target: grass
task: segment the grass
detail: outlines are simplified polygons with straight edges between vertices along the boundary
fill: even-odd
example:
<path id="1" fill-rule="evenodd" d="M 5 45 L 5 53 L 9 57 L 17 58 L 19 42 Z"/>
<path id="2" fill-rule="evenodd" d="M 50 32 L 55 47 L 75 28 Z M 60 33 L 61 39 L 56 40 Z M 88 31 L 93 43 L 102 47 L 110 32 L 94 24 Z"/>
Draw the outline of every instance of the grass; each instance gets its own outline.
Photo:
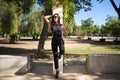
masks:
<path id="1" fill-rule="evenodd" d="M 104 46 L 86 46 L 86 48 L 83 47 L 79 48 L 66 49 L 65 52 L 65 54 L 120 54 L 120 45 L 116 46 L 117 45 L 113 45 L 111 46 L 106 46 L 108 47 Z M 52 54 L 52 50 L 45 50 L 45 54 Z"/>
<path id="2" fill-rule="evenodd" d="M 85 48 L 79 48 L 67 49 L 65 53 L 66 54 L 120 54 L 120 46 L 116 46 L 114 45 L 112 46 L 106 46 L 108 47 L 104 46 L 89 46 Z"/>

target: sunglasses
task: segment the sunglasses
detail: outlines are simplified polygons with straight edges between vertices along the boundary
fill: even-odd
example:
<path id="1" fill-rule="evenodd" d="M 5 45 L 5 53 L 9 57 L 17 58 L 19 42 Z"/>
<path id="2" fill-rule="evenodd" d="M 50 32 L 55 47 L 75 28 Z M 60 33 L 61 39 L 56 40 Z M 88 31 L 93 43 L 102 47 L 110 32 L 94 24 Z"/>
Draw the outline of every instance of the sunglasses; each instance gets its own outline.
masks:
<path id="1" fill-rule="evenodd" d="M 58 16 L 54 16 L 53 18 L 58 18 Z"/>

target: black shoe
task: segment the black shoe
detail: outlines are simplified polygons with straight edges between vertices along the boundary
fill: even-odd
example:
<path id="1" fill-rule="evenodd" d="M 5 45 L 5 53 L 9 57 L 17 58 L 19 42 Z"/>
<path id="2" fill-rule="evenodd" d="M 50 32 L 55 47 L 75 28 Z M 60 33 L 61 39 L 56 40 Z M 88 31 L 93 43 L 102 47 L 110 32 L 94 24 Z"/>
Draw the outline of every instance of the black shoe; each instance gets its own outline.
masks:
<path id="1" fill-rule="evenodd" d="M 55 78 L 58 79 L 59 77 L 59 71 L 56 71 L 56 73 Z"/>

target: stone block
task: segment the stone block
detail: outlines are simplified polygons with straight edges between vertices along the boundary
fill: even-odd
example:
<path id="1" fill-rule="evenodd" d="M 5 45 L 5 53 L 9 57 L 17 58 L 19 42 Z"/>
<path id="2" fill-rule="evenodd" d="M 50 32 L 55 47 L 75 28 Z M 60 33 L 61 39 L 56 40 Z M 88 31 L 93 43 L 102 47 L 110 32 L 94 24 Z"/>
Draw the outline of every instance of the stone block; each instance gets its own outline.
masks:
<path id="1" fill-rule="evenodd" d="M 63 54 L 59 60 L 59 72 L 62 73 L 63 73 Z M 57 73 L 56 72 L 54 62 L 53 60 L 53 74 Z"/>
<path id="2" fill-rule="evenodd" d="M 20 74 L 29 72 L 31 69 L 32 60 L 30 55 L 24 55 L 26 56 L 20 55 L 22 56 L 14 55 L 0 55 L 0 74 Z"/>
<path id="3" fill-rule="evenodd" d="M 96 54 L 90 54 L 92 55 L 88 55 L 87 60 L 86 67 L 88 71 L 88 72 L 93 73 L 120 73 L 120 54 L 98 54 L 94 55 Z"/>

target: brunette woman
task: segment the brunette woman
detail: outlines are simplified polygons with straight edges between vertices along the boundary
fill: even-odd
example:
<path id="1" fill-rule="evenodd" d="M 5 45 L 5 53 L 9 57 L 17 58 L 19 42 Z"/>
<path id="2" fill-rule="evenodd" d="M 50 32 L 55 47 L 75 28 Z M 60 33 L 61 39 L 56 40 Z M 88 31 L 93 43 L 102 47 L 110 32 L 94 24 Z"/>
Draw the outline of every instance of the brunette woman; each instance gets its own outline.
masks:
<path id="1" fill-rule="evenodd" d="M 53 34 L 52 41 L 51 46 L 52 44 L 52 49 L 54 58 L 54 62 L 56 71 L 56 73 L 55 77 L 58 78 L 59 76 L 59 66 L 58 61 L 60 60 L 57 60 L 61 58 L 61 55 L 63 55 L 65 51 L 64 45 L 63 34 L 63 30 L 65 34 L 65 38 L 67 36 L 67 32 L 66 29 L 63 24 L 60 23 L 60 18 L 59 14 L 55 13 L 54 15 L 47 15 L 44 17 L 46 22 L 47 22 L 47 24 L 51 26 L 51 29 Z M 49 18 L 52 18 L 52 20 L 51 22 Z M 59 51 L 58 53 L 58 49 L 59 47 Z"/>

